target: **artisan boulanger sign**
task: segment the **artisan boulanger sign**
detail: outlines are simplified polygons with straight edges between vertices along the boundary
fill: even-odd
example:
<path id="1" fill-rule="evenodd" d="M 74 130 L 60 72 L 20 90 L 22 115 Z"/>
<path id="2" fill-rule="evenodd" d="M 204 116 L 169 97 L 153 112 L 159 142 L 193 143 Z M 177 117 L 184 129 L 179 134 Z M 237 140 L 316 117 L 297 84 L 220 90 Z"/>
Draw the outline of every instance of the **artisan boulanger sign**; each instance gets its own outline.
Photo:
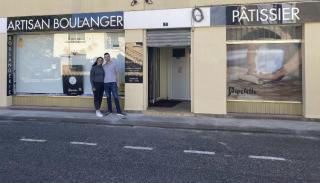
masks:
<path id="1" fill-rule="evenodd" d="M 62 15 L 44 16 L 39 16 L 17 17 L 9 17 L 7 23 L 7 32 L 11 33 L 20 32 L 33 32 L 56 31 L 83 30 L 113 29 L 123 29 L 124 23 L 123 12 L 109 12 L 107 13 L 95 13 L 73 14 Z"/>
<path id="2" fill-rule="evenodd" d="M 266 4 L 254 4 L 234 6 L 215 6 L 211 7 L 211 25 L 250 25 L 273 24 L 292 24 L 297 23 L 316 22 L 320 22 L 320 17 L 318 16 L 320 7 L 320 2 L 307 2 L 303 3 L 288 3 Z"/>

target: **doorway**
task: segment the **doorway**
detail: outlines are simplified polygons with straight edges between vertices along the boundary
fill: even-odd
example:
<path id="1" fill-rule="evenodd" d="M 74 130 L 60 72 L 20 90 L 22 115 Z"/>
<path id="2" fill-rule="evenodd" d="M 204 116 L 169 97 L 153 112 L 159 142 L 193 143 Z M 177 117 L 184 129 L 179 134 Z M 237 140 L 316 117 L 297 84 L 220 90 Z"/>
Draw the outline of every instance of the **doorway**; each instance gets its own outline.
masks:
<path id="1" fill-rule="evenodd" d="M 149 110 L 155 110 L 165 112 L 191 112 L 190 93 L 190 47 L 148 47 L 148 92 Z"/>

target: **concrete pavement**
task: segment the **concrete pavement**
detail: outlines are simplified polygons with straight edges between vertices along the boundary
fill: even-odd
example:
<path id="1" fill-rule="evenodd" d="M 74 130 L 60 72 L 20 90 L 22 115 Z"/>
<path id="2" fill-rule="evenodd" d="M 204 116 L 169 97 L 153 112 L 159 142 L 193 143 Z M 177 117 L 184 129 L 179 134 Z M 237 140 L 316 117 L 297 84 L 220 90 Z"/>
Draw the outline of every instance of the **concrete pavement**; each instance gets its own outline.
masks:
<path id="1" fill-rule="evenodd" d="M 72 123 L 74 123 L 108 125 L 121 126 L 143 126 L 150 127 L 173 128 L 187 129 L 210 130 L 220 130 L 233 131 L 252 132 L 275 133 L 305 134 L 320 135 L 320 122 L 312 121 L 307 121 L 299 118 L 285 119 L 271 119 L 245 118 L 245 116 L 237 117 L 220 117 L 198 116 L 164 116 L 150 115 L 139 113 L 128 113 L 124 119 L 114 114 L 111 114 L 102 118 L 96 117 L 94 112 L 84 111 L 67 111 L 45 110 L 10 109 L 4 108 L 6 109 L 0 109 L 0 120 L 25 121 L 23 122 L 33 121 Z"/>

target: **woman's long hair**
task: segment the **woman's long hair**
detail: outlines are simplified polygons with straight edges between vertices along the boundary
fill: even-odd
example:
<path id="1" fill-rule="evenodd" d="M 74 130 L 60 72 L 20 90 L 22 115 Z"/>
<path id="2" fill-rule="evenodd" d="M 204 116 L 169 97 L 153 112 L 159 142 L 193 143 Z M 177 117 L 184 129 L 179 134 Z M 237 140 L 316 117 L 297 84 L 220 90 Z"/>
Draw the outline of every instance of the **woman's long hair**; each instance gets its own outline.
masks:
<path id="1" fill-rule="evenodd" d="M 103 59 L 102 60 L 104 59 L 101 57 L 97 57 L 97 58 L 93 65 L 92 66 L 92 67 L 96 66 L 99 59 Z"/>

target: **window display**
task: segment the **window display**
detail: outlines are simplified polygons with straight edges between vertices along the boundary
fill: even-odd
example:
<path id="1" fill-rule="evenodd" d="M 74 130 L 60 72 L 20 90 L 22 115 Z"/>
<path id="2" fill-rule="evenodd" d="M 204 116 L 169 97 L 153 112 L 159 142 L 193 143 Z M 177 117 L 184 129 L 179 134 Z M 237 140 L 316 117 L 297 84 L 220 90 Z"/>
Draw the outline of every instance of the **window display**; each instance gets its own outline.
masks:
<path id="1" fill-rule="evenodd" d="M 302 101 L 302 69 L 301 46 L 301 41 L 296 38 L 301 38 L 301 27 L 256 27 L 252 28 L 240 28 L 236 29 L 232 28 L 228 30 L 238 34 L 240 36 L 234 36 L 228 32 L 227 37 L 230 41 L 227 47 L 227 74 L 228 78 L 227 87 L 227 96 L 228 100 L 252 100 L 275 101 Z M 230 39 L 232 35 L 234 39 Z"/>
<path id="2" fill-rule="evenodd" d="M 81 73 L 83 77 L 83 91 L 76 93 L 84 95 L 92 95 L 92 91 L 89 77 L 91 66 L 96 58 L 103 55 L 106 52 L 110 53 L 111 57 L 118 65 L 120 73 L 120 94 L 124 95 L 124 87 L 125 47 L 124 34 L 116 32 L 117 33 L 76 33 L 29 35 L 16 35 L 16 94 L 28 94 L 65 95 L 63 86 L 65 81 L 70 81 L 63 78 L 63 72 L 68 66 L 70 69 L 75 67 L 82 68 L 82 71 L 76 73 Z"/>

